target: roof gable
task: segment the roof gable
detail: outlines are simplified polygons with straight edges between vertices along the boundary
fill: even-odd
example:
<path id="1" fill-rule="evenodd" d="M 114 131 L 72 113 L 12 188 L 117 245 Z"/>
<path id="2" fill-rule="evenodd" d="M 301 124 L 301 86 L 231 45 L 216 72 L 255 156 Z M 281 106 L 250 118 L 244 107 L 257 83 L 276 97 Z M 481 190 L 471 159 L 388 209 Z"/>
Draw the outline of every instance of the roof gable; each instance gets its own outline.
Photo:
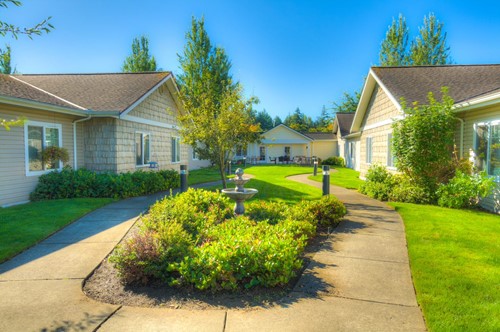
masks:
<path id="1" fill-rule="evenodd" d="M 343 137 L 349 134 L 350 132 L 351 126 L 354 119 L 355 113 L 353 112 L 346 113 L 342 113 L 338 112 L 335 117 L 333 133 L 337 133 L 337 131 L 340 131 L 340 136 Z"/>
<path id="2" fill-rule="evenodd" d="M 293 140 L 298 142 L 301 141 L 312 141 L 313 139 L 287 126 L 283 124 L 281 124 L 263 133 L 264 141 L 270 141 L 277 142 L 287 140 Z"/>
<path id="3" fill-rule="evenodd" d="M 470 100 L 479 100 L 485 96 L 497 96 L 500 92 L 500 64 L 492 65 L 456 65 L 434 66 L 390 67 L 372 67 L 365 82 L 361 96 L 351 127 L 351 134 L 359 131 L 372 95 L 377 85 L 381 87 L 398 110 L 401 110 L 401 98 L 405 99 L 409 106 L 413 103 L 426 104 L 428 92 L 432 92 L 437 99 L 442 98 L 441 89 L 444 85 L 449 88 L 449 95 L 454 100 L 456 108 L 466 104 Z"/>

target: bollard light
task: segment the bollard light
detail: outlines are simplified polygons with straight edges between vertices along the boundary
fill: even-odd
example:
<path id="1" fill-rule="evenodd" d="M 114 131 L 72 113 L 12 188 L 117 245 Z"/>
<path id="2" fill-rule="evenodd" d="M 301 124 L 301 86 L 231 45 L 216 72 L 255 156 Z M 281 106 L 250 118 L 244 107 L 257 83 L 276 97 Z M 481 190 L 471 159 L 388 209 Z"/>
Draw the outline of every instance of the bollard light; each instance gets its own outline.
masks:
<path id="1" fill-rule="evenodd" d="M 313 161 L 314 165 L 314 171 L 313 175 L 316 176 L 317 174 L 318 162 L 316 158 L 313 158 L 314 162 Z"/>
<path id="2" fill-rule="evenodd" d="M 243 157 L 244 167 L 246 167 L 246 158 L 248 157 L 245 156 Z"/>
<path id="3" fill-rule="evenodd" d="M 231 175 L 231 160 L 229 160 L 228 163 L 228 175 Z"/>
<path id="4" fill-rule="evenodd" d="M 330 193 L 330 173 L 329 175 L 330 170 L 330 166 L 328 165 L 323 165 L 323 196 L 331 194 Z"/>
<path id="5" fill-rule="evenodd" d="M 180 191 L 182 192 L 186 192 L 188 187 L 188 174 L 187 165 L 180 165 Z"/>

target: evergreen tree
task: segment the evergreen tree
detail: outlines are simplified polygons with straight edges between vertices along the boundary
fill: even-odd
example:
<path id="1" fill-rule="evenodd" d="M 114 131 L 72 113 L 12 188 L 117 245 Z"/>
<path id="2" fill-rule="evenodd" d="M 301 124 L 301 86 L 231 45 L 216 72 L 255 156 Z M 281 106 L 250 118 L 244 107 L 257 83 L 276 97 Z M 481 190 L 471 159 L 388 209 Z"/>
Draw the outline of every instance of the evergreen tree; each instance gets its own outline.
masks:
<path id="1" fill-rule="evenodd" d="M 357 108 L 361 94 L 360 91 L 356 91 L 352 94 L 347 93 L 349 92 L 344 92 L 341 100 L 339 103 L 335 102 L 333 104 L 333 113 L 334 115 L 339 112 L 355 112 Z"/>
<path id="2" fill-rule="evenodd" d="M 299 108 L 297 106 L 297 108 L 292 115 L 288 115 L 285 119 L 283 123 L 289 127 L 297 131 L 302 132 L 307 132 L 313 126 L 311 118 L 301 112 Z"/>
<path id="3" fill-rule="evenodd" d="M 443 30 L 444 24 L 438 21 L 434 14 L 430 13 L 428 17 L 424 17 L 424 25 L 419 28 L 419 35 L 412 44 L 410 55 L 412 65 L 442 65 L 451 63 L 450 50 L 446 43 L 447 34 Z"/>
<path id="4" fill-rule="evenodd" d="M 283 122 L 279 116 L 275 116 L 273 119 L 273 123 L 274 127 L 275 127 L 283 123 Z"/>
<path id="5" fill-rule="evenodd" d="M 186 35 L 186 43 L 183 54 L 178 56 L 182 73 L 177 76 L 180 90 L 179 95 L 187 112 L 179 117 L 181 128 L 180 132 L 184 142 L 192 146 L 202 159 L 207 159 L 213 162 L 219 169 L 224 189 L 226 186 L 225 165 L 232 157 L 235 146 L 244 146 L 259 139 L 260 126 L 255 123 L 252 106 L 256 99 L 244 100 L 240 83 L 233 83 L 230 73 L 231 63 L 224 50 L 218 47 L 213 47 L 205 30 L 203 17 L 200 21 L 193 18 L 191 29 Z"/>
<path id="6" fill-rule="evenodd" d="M 381 66 L 396 66 L 407 65 L 409 61 L 408 56 L 408 44 L 409 30 L 406 24 L 406 20 L 401 13 L 399 15 L 398 20 L 393 19 L 392 23 L 387 32 L 386 37 L 382 43 L 379 55 Z"/>
<path id="7" fill-rule="evenodd" d="M 262 130 L 265 131 L 272 129 L 274 127 L 272 118 L 267 112 L 264 108 L 263 110 L 257 113 L 256 118 L 256 122 L 259 123 Z"/>
<path id="8" fill-rule="evenodd" d="M 149 54 L 149 41 L 147 37 L 143 36 L 139 38 L 134 38 L 132 44 L 132 54 L 126 58 L 122 67 L 122 72 L 153 72 L 157 70 L 157 65 L 154 56 Z"/>

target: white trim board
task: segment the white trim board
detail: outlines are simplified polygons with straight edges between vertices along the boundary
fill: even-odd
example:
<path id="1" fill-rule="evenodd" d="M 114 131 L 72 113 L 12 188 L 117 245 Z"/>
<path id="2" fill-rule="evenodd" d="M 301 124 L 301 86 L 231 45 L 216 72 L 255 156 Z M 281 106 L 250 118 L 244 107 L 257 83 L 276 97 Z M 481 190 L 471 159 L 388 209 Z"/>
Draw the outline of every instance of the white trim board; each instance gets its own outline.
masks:
<path id="1" fill-rule="evenodd" d="M 120 119 L 126 121 L 149 125 L 158 127 L 170 129 L 179 130 L 179 126 L 174 124 L 165 123 L 153 120 L 146 119 L 129 115 L 123 115 L 125 116 L 120 116 Z"/>

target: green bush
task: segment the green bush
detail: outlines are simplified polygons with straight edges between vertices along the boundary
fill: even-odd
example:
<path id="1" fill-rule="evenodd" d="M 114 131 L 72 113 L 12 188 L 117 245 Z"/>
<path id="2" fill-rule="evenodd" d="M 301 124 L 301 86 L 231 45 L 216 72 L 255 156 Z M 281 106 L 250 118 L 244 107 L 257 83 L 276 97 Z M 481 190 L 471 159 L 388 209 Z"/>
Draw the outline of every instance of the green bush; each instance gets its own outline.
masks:
<path id="1" fill-rule="evenodd" d="M 378 199 L 383 201 L 387 201 L 394 187 L 393 175 L 383 166 L 379 164 L 372 164 L 369 169 L 366 176 L 366 180 L 360 187 L 360 192 L 372 198 Z"/>
<path id="2" fill-rule="evenodd" d="M 412 182 L 408 177 L 403 175 L 398 174 L 393 176 L 392 180 L 393 186 L 388 198 L 392 201 L 419 204 L 429 204 L 433 202 L 433 197 L 423 188 Z"/>
<path id="3" fill-rule="evenodd" d="M 323 196 L 320 200 L 316 201 L 309 202 L 309 203 L 306 209 L 297 209 L 301 211 L 305 210 L 307 214 L 311 214 L 318 225 L 325 226 L 334 226 L 338 225 L 347 212 L 345 207 L 343 203 L 339 201 L 336 197 L 329 195 Z"/>
<path id="4" fill-rule="evenodd" d="M 345 167 L 345 162 L 344 158 L 340 157 L 330 157 L 324 160 L 323 159 L 322 165 L 327 165 L 334 166 Z"/>
<path id="5" fill-rule="evenodd" d="M 441 185 L 437 192 L 439 206 L 453 208 L 468 208 L 477 206 L 481 198 L 490 194 L 495 184 L 492 178 L 489 178 L 484 172 L 479 174 L 472 175 L 468 175 L 458 170 L 455 177 L 450 180 L 449 183 Z"/>
<path id="6" fill-rule="evenodd" d="M 302 264 L 301 255 L 309 239 L 315 236 L 318 223 L 331 225 L 337 223 L 345 213 L 345 207 L 333 197 L 325 197 L 318 201 L 310 202 L 304 201 L 294 206 L 276 202 L 254 202 L 247 205 L 247 216 L 234 217 L 229 199 L 218 192 L 189 189 L 187 192 L 163 199 L 152 206 L 149 213 L 143 220 L 141 231 L 123 244 L 114 252 L 110 259 L 117 269 L 124 282 L 147 282 L 153 278 L 161 280 L 171 285 L 188 285 L 204 290 L 234 289 L 240 287 L 250 288 L 258 285 L 269 287 L 287 284 Z"/>
<path id="7" fill-rule="evenodd" d="M 98 173 L 84 169 L 73 170 L 69 167 L 65 167 L 60 172 L 56 171 L 45 174 L 40 177 L 36 188 L 30 195 L 30 199 L 34 201 L 48 199 L 79 198 L 94 198 L 101 197 L 124 198 L 139 196 L 161 191 L 168 190 L 179 186 L 179 176 L 177 172 L 173 170 L 163 170 L 155 172 L 149 172 L 137 171 L 133 173 L 124 173 L 120 174 L 108 173 Z"/>

